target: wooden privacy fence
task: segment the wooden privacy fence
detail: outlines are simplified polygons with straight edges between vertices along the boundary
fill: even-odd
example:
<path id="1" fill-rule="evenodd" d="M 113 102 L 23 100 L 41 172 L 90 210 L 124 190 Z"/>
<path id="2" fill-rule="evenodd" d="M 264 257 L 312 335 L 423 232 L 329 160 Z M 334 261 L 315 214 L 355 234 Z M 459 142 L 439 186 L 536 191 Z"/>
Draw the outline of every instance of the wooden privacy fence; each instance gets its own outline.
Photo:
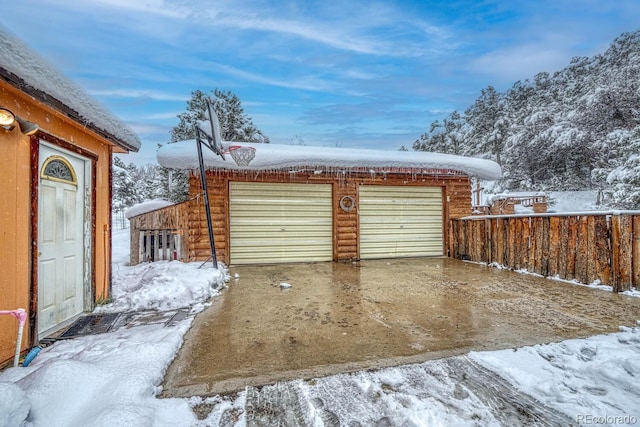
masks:
<path id="1" fill-rule="evenodd" d="M 550 276 L 590 284 L 598 281 L 602 284 L 612 286 L 615 293 L 640 285 L 640 212 L 604 212 L 600 213 L 539 215 L 524 216 L 470 217 L 450 220 L 449 255 L 455 258 L 478 262 L 493 263 L 517 270 L 522 269 L 545 276 Z"/>

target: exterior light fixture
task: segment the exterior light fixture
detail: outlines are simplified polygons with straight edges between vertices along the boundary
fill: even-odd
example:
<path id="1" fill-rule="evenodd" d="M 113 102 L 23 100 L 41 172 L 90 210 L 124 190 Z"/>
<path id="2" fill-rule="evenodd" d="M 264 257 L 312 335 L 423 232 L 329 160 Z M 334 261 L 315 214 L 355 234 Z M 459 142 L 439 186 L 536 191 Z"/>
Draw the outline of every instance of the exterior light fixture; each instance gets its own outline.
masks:
<path id="1" fill-rule="evenodd" d="M 6 108 L 0 107 L 0 127 L 7 131 L 12 131 L 15 127 L 17 122 L 19 126 L 21 133 L 27 136 L 32 135 L 37 132 L 39 128 L 37 124 L 26 120 L 19 117 Z"/>
<path id="2" fill-rule="evenodd" d="M 29 136 L 35 134 L 38 130 L 39 129 L 38 125 L 32 122 L 26 120 L 19 117 L 16 117 L 16 121 L 19 123 L 21 131 L 25 136 Z"/>
<path id="3" fill-rule="evenodd" d="M 0 126 L 1 126 L 6 129 L 9 130 L 13 129 L 15 121 L 15 116 L 10 110 L 3 108 L 0 107 Z"/>

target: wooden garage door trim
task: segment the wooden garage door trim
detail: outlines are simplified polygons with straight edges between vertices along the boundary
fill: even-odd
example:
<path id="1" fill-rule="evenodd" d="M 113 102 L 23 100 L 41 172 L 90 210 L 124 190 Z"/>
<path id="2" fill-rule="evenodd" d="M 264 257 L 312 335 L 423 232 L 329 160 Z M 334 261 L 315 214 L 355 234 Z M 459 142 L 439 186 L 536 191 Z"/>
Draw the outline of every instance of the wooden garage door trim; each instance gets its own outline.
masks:
<path id="1" fill-rule="evenodd" d="M 230 264 L 260 264 L 329 261 L 333 260 L 333 229 L 332 184 L 304 184 L 262 183 L 230 181 L 229 189 Z"/>
<path id="2" fill-rule="evenodd" d="M 443 235 L 443 204 L 441 187 L 360 185 L 359 190 L 359 211 L 360 255 L 361 259 L 390 258 L 420 256 L 442 256 L 444 252 Z"/>

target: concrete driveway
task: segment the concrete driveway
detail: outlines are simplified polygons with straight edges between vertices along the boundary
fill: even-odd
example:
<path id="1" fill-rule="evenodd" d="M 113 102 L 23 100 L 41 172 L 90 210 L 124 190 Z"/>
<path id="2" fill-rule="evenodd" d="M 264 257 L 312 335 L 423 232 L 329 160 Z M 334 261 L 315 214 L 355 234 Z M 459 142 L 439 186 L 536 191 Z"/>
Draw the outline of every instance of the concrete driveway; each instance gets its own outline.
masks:
<path id="1" fill-rule="evenodd" d="M 421 258 L 369 261 L 351 264 L 329 263 L 236 267 L 229 270 L 239 275 L 210 307 L 197 316 L 165 378 L 163 396 L 172 397 L 203 396 L 240 390 L 249 385 L 256 386 L 290 379 L 318 377 L 343 372 L 397 365 L 462 354 L 475 350 L 491 350 L 543 343 L 616 331 L 622 325 L 633 326 L 640 317 L 640 300 L 586 287 L 448 259 Z"/>

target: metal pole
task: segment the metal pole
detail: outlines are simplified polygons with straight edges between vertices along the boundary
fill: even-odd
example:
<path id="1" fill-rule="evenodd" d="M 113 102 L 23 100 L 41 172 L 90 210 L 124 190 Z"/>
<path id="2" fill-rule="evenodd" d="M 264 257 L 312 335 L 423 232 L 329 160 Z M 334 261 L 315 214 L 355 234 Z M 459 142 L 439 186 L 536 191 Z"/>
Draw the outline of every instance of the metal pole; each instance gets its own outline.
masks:
<path id="1" fill-rule="evenodd" d="M 0 310 L 0 315 L 10 315 L 16 318 L 19 322 L 15 352 L 13 366 L 17 367 L 19 363 L 19 359 L 22 341 L 23 331 L 24 326 L 27 319 L 27 315 L 26 310 L 22 308 L 20 308 L 13 310 Z"/>
<path id="2" fill-rule="evenodd" d="M 217 260 L 214 240 L 213 225 L 211 215 L 208 192 L 208 188 L 202 151 L 200 129 L 196 126 L 196 139 L 200 172 L 202 190 L 203 190 L 205 208 L 207 223 L 211 255 L 214 269 L 218 269 L 218 265 Z"/>

